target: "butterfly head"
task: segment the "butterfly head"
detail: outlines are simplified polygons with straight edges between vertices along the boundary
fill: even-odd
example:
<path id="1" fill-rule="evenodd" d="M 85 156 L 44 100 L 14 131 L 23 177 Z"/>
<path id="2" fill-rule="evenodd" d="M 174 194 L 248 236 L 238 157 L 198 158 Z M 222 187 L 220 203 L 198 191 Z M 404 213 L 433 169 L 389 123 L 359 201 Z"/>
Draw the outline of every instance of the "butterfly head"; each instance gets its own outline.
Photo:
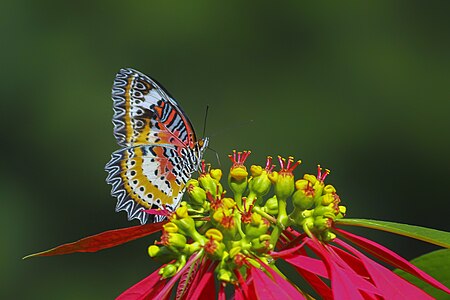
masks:
<path id="1" fill-rule="evenodd" d="M 200 139 L 197 143 L 196 145 L 199 156 L 203 156 L 204 153 L 207 147 L 208 147 L 209 139 L 208 137 L 203 138 L 205 139 Z"/>

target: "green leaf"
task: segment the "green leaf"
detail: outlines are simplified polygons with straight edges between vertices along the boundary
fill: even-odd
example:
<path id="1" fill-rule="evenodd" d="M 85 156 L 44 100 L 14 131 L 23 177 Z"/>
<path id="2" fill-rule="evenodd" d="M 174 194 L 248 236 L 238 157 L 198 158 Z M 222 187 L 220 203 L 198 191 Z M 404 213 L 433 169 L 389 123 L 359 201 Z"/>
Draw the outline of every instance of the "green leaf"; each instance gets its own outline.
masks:
<path id="1" fill-rule="evenodd" d="M 442 249 L 435 251 L 431 252 L 414 259 L 410 262 L 433 277 L 448 287 L 450 287 L 450 249 Z M 449 295 L 442 291 L 433 287 L 425 282 L 401 270 L 397 269 L 394 272 L 425 291 L 432 296 L 437 299 L 450 299 L 450 295 Z"/>
<path id="2" fill-rule="evenodd" d="M 363 219 L 339 219 L 335 221 L 336 225 L 343 225 L 356 226 L 370 228 L 380 230 L 397 234 L 413 238 L 437 245 L 446 248 L 450 248 L 450 234 L 449 232 L 428 228 L 412 225 L 403 224 L 399 223 L 375 220 Z"/>

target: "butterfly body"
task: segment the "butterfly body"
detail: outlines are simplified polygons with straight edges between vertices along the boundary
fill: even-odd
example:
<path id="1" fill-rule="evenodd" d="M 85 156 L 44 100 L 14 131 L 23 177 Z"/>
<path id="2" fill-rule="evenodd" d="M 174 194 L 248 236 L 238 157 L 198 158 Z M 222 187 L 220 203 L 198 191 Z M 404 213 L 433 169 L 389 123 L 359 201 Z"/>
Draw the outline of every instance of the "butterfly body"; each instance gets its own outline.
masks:
<path id="1" fill-rule="evenodd" d="M 112 185 L 111 194 L 117 198 L 116 211 L 126 211 L 129 220 L 138 219 L 142 224 L 161 221 L 164 217 L 148 214 L 143 210 L 160 208 L 172 211 L 179 205 L 185 189 L 185 184 L 191 177 L 192 173 L 198 170 L 204 152 L 208 144 L 208 139 L 197 140 L 194 130 L 189 120 L 177 103 L 156 81 L 145 75 L 132 69 L 122 69 L 116 76 L 112 91 L 112 96 L 114 104 L 114 134 L 119 145 L 123 147 L 112 154 L 112 158 L 105 168 L 108 173 L 107 182 Z"/>

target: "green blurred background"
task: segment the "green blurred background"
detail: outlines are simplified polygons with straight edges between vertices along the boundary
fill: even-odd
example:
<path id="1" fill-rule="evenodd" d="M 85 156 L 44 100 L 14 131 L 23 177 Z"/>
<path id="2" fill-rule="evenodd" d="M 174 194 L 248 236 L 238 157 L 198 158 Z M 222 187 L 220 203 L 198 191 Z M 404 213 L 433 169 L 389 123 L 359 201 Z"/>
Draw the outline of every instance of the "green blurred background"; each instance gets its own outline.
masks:
<path id="1" fill-rule="evenodd" d="M 1 149 L 0 192 L 2 207 L 0 211 L 1 244 L 0 298 L 8 299 L 111 299 L 156 268 L 145 252 L 153 238 L 146 238 L 99 253 L 21 260 L 22 256 L 109 229 L 137 225 L 127 221 L 124 213 L 116 214 L 103 166 L 117 147 L 112 134 L 110 89 L 115 73 L 122 67 L 133 67 L 158 79 L 174 95 L 201 134 L 206 104 L 210 106 L 207 134 L 211 137 L 210 146 L 220 153 L 223 168 L 230 166 L 226 155 L 233 149 L 252 149 L 250 163 L 263 163 L 266 155 L 292 155 L 304 161 L 296 175 L 314 172 L 318 163 L 333 170 L 328 181 L 336 186 L 350 217 L 362 217 L 403 222 L 449 230 L 448 184 L 450 169 L 450 54 L 449 1 L 314 1 L 257 2 L 229 1 L 116 1 L 2 1 L 0 9 L 1 51 Z M 419 242 L 365 230 L 365 234 L 397 251 L 409 259 L 437 248 Z M 214 152 L 208 152 L 206 158 L 217 165 Z"/>

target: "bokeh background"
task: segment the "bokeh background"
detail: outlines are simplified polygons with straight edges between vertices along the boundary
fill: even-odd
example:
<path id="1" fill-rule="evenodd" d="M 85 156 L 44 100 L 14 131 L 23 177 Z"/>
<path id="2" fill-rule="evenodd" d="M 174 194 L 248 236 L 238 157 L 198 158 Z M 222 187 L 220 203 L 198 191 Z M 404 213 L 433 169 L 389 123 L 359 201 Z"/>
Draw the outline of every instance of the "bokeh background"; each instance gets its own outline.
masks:
<path id="1" fill-rule="evenodd" d="M 152 272 L 156 267 L 146 253 L 151 237 L 93 254 L 83 254 L 21 261 L 22 256 L 106 230 L 136 225 L 127 221 L 125 213 L 114 213 L 115 201 L 105 180 L 104 165 L 117 147 L 112 134 L 110 89 L 115 74 L 120 67 L 133 67 L 158 79 L 175 96 L 201 135 L 206 105 L 210 107 L 207 128 L 210 144 L 219 154 L 224 169 L 230 165 L 226 156 L 233 149 L 252 149 L 250 163 L 263 163 L 266 155 L 293 155 L 304 162 L 296 174 L 315 173 L 317 163 L 333 170 L 328 182 L 335 184 L 350 216 L 396 221 L 449 230 L 450 126 L 450 22 L 448 1 L 385 1 L 304 2 L 300 1 L 273 2 L 213 1 L 2 1 L 0 11 L 1 108 L 0 231 L 0 298 L 5 299 L 110 299 Z M 359 231 L 397 251 L 409 259 L 437 248 L 416 241 L 365 230 Z M 215 154 L 209 151 L 205 157 L 217 167 Z"/>

